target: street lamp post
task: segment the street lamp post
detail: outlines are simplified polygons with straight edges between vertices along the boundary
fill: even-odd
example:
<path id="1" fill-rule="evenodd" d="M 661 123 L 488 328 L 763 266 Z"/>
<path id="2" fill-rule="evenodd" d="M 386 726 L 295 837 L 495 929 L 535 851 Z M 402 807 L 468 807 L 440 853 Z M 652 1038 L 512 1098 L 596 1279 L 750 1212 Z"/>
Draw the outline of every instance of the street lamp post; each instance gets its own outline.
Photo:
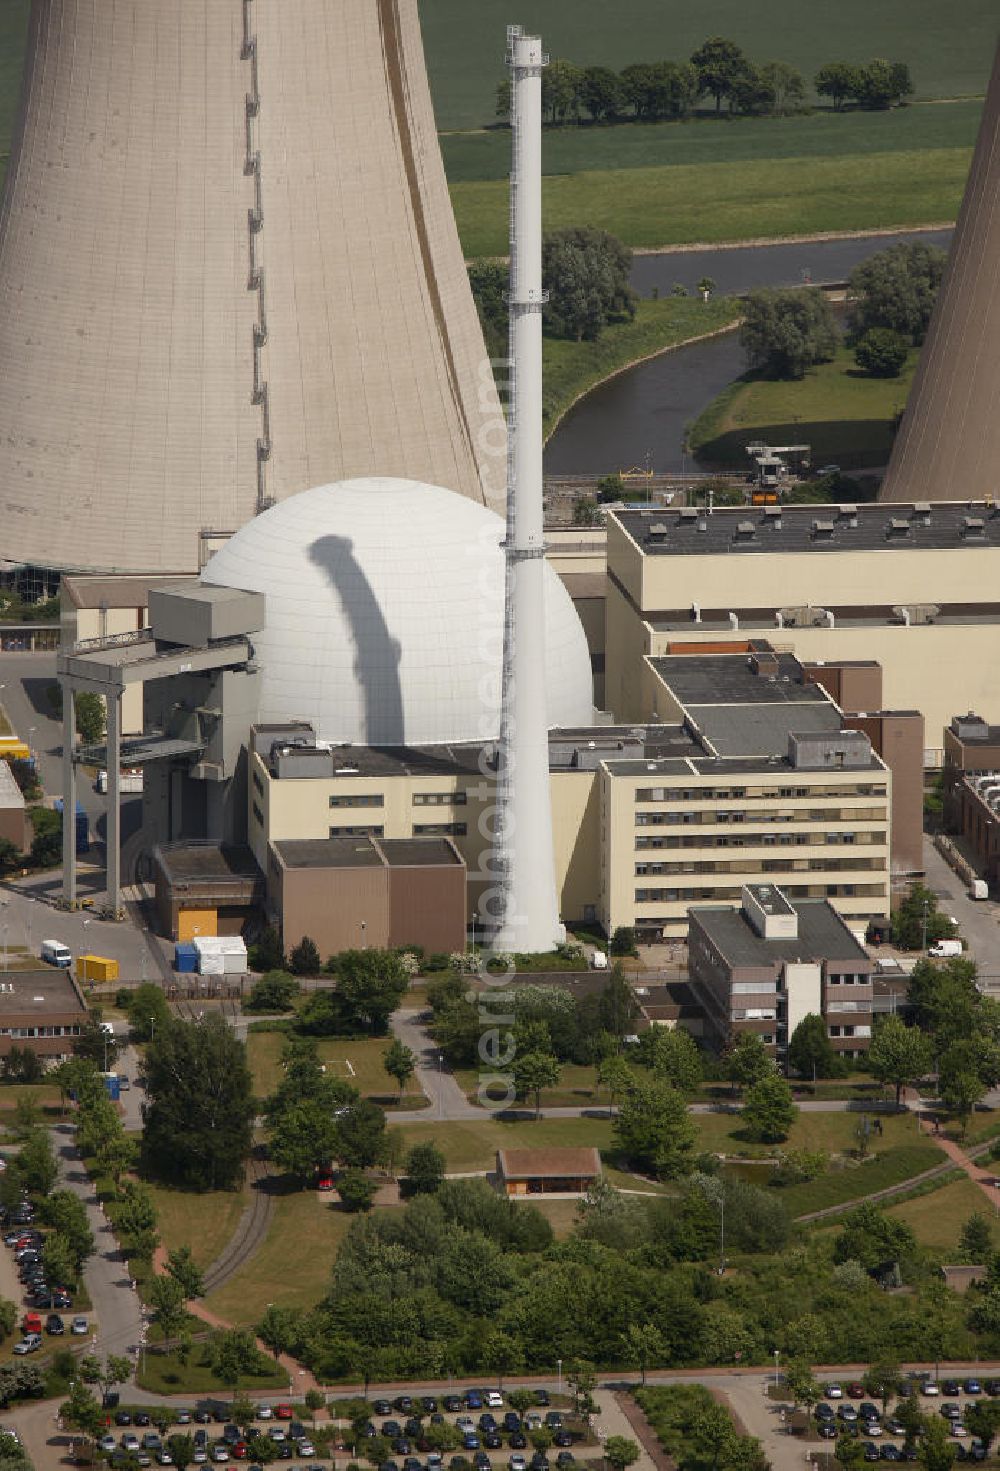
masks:
<path id="1" fill-rule="evenodd" d="M 557 1372 L 558 1388 L 557 1392 L 561 1397 L 562 1391 L 562 1358 L 557 1359 Z"/>
<path id="2" fill-rule="evenodd" d="M 439 1051 L 437 1055 L 438 1079 L 437 1097 L 438 1113 L 439 1120 L 443 1118 L 442 1079 L 442 1072 L 443 1054 Z"/>
<path id="3" fill-rule="evenodd" d="M 362 949 L 367 949 L 366 932 L 366 921 L 362 920 L 360 924 L 361 931 Z"/>
<path id="4" fill-rule="evenodd" d="M 927 924 L 929 900 L 925 898 L 922 905 L 922 950 L 926 952 L 927 946 Z"/>
<path id="5" fill-rule="evenodd" d="M 777 1389 L 779 1382 L 779 1351 L 776 1347 L 773 1351 L 774 1365 L 774 1380 L 775 1388 Z"/>

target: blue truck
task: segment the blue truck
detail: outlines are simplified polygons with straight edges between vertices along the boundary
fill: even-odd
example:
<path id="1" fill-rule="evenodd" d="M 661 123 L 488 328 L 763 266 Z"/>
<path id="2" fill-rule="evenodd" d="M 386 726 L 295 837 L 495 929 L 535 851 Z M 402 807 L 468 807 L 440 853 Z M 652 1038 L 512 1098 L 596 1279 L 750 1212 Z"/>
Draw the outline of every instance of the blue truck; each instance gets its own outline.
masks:
<path id="1" fill-rule="evenodd" d="M 89 823 L 87 814 L 81 802 L 77 799 L 76 806 L 76 833 L 75 848 L 78 855 L 88 853 L 90 846 Z M 57 799 L 54 805 L 55 811 L 63 813 L 63 799 Z"/>

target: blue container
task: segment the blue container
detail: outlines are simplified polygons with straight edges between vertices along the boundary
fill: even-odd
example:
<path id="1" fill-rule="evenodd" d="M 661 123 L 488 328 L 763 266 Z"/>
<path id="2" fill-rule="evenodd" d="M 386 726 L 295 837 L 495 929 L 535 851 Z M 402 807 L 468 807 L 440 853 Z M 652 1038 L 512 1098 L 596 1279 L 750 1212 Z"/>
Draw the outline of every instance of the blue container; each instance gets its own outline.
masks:
<path id="1" fill-rule="evenodd" d="M 105 1073 L 103 1076 L 109 1099 L 116 1102 L 120 1100 L 120 1081 L 117 1074 L 109 1073 Z"/>
<path id="2" fill-rule="evenodd" d="M 178 973 L 196 973 L 198 968 L 198 955 L 196 947 L 192 941 L 175 943 L 174 967 Z"/>
<path id="3" fill-rule="evenodd" d="M 76 834 L 75 845 L 77 854 L 83 854 L 89 851 L 90 844 L 89 833 L 89 824 L 87 813 L 78 799 L 76 805 Z M 63 809 L 63 802 L 61 798 L 54 803 L 55 810 L 62 813 Z"/>

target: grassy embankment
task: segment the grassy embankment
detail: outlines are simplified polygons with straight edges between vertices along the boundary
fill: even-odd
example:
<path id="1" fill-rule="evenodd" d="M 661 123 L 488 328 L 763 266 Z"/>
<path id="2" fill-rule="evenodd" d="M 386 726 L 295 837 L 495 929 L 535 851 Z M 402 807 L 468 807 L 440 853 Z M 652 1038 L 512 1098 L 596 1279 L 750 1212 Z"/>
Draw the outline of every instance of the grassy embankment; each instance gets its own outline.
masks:
<path id="1" fill-rule="evenodd" d="M 885 465 L 891 450 L 896 416 L 904 409 L 916 366 L 917 352 L 913 351 L 898 379 L 876 379 L 863 374 L 855 367 L 852 351 L 842 346 L 832 362 L 819 365 L 799 381 L 771 380 L 750 373 L 728 386 L 700 415 L 689 432 L 689 447 L 703 465 L 724 468 L 743 468 L 746 462 L 745 447 L 749 437 L 773 443 L 804 442 L 811 444 L 814 464 L 833 461 L 846 470 Z"/>

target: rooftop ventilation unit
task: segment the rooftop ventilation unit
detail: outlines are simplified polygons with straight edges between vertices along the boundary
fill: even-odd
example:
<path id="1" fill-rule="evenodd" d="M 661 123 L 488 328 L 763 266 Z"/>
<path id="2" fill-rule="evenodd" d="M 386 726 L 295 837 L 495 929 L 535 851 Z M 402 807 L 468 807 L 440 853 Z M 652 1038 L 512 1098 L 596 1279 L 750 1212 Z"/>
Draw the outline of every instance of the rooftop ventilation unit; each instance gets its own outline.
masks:
<path id="1" fill-rule="evenodd" d="M 832 520 L 822 519 L 815 519 L 812 523 L 812 534 L 815 539 L 828 539 L 832 537 L 835 529 L 835 524 Z"/>
<path id="2" fill-rule="evenodd" d="M 985 523 L 983 517 L 964 516 L 962 526 L 962 535 L 967 539 L 983 539 L 985 534 Z"/>
<path id="3" fill-rule="evenodd" d="M 741 521 L 737 523 L 734 540 L 753 540 L 755 536 L 755 528 L 752 522 L 748 521 Z"/>
<path id="4" fill-rule="evenodd" d="M 902 538 L 908 536 L 910 529 L 910 523 L 908 519 L 897 517 L 891 517 L 886 527 L 886 533 L 887 537 L 891 537 Z"/>
<path id="5" fill-rule="evenodd" d="M 927 502 L 915 502 L 913 508 L 913 515 L 911 519 L 925 525 L 929 524 L 931 516 L 931 505 Z"/>
<path id="6" fill-rule="evenodd" d="M 692 506 L 685 506 L 680 509 L 680 521 L 683 523 L 689 523 L 695 521 L 699 514 L 699 508 Z"/>
<path id="7" fill-rule="evenodd" d="M 911 605 L 893 605 L 893 614 L 907 625 L 929 624 L 934 622 L 940 611 L 939 605 L 931 604 L 915 604 Z"/>

